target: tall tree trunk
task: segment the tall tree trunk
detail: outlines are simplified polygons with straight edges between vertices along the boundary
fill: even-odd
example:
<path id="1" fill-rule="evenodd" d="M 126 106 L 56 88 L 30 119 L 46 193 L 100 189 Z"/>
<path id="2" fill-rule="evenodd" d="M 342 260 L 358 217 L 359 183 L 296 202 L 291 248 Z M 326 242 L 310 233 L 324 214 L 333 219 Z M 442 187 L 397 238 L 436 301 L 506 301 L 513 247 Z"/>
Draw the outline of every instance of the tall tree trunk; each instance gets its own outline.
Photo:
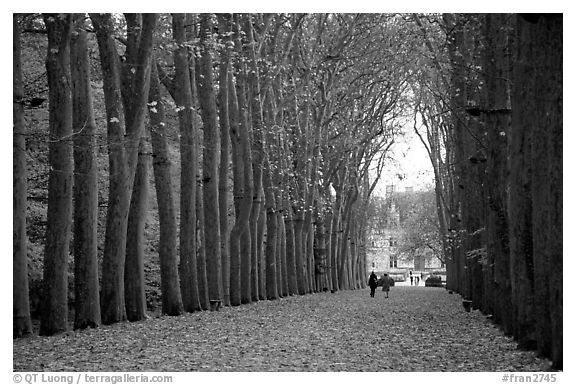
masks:
<path id="1" fill-rule="evenodd" d="M 261 232 L 260 219 L 260 215 L 266 215 L 262 208 L 264 205 L 263 187 L 262 180 L 264 156 L 264 144 L 262 107 L 260 93 L 259 71 L 254 46 L 254 41 L 252 23 L 252 16 L 248 14 L 244 16 L 245 20 L 245 31 L 247 38 L 247 53 L 249 65 L 247 79 L 248 93 L 250 97 L 249 104 L 253 138 L 253 156 L 252 161 L 253 183 L 253 195 L 252 210 L 250 218 L 250 224 L 252 245 L 251 262 L 251 300 L 256 302 L 259 298 L 259 264 L 261 261 L 262 242 L 263 238 L 259 236 Z"/>
<path id="2" fill-rule="evenodd" d="M 541 96 L 544 103 L 540 115 L 541 122 L 538 126 L 539 132 L 544 131 L 548 141 L 548 153 L 547 162 L 538 163 L 547 167 L 547 179 L 550 183 L 547 193 L 547 200 L 546 204 L 548 219 L 550 225 L 548 229 L 549 235 L 545 244 L 539 246 L 547 250 L 549 258 L 551 276 L 549 287 L 549 294 L 552 337 L 551 346 L 552 354 L 550 355 L 554 368 L 563 370 L 563 275 L 559 272 L 563 272 L 563 87 L 563 15 L 545 15 L 539 25 L 541 42 L 540 47 L 547 47 L 546 53 L 541 52 L 547 71 L 539 71 L 537 79 L 539 84 L 538 90 L 545 91 Z"/>
<path id="3" fill-rule="evenodd" d="M 155 60 L 152 65 L 149 99 L 149 111 L 151 130 L 151 141 L 153 152 L 152 160 L 155 182 L 155 186 L 158 205 L 159 223 L 160 227 L 159 234 L 159 248 L 160 271 L 162 303 L 162 313 L 172 316 L 176 316 L 182 314 L 184 310 L 180 288 L 180 281 L 178 269 L 177 238 L 177 227 L 173 187 L 172 182 L 172 164 L 170 159 L 166 131 L 164 103 L 160 93 L 160 85 Z"/>
<path id="4" fill-rule="evenodd" d="M 288 295 L 293 295 L 298 293 L 298 275 L 296 261 L 296 250 L 294 224 L 295 224 L 293 211 L 289 195 L 289 188 L 288 161 L 285 156 L 288 151 L 285 146 L 285 142 L 281 136 L 280 151 L 281 149 L 280 164 L 280 168 L 285 171 L 282 174 L 282 185 L 285 186 L 282 192 L 282 211 L 284 219 L 286 244 L 286 272 L 288 291 Z"/>
<path id="5" fill-rule="evenodd" d="M 278 220 L 276 202 L 273 189 L 270 162 L 266 160 L 263 179 L 266 197 L 267 223 L 267 232 L 265 249 L 266 267 L 265 273 L 266 283 L 266 299 L 278 299 L 278 283 L 277 266 L 278 260 L 277 256 L 278 252 L 277 244 L 278 232 Z"/>
<path id="6" fill-rule="evenodd" d="M 71 42 L 71 64 L 73 113 L 74 149 L 74 274 L 75 311 L 74 329 L 82 329 L 88 327 L 96 327 L 101 324 L 97 250 L 98 204 L 97 166 L 95 150 L 96 142 L 95 138 L 96 126 L 92 101 L 92 93 L 90 83 L 90 71 L 87 44 L 85 14 L 74 14 L 75 27 Z"/>
<path id="7" fill-rule="evenodd" d="M 317 220 L 318 225 L 316 230 L 317 248 L 315 259 L 315 270 L 316 290 L 320 292 L 328 289 L 327 274 L 327 265 L 326 233 L 325 222 L 324 218 L 318 215 Z"/>
<path id="8" fill-rule="evenodd" d="M 184 309 L 188 312 L 201 310 L 198 283 L 197 267 L 196 210 L 197 193 L 196 182 L 196 175 L 198 171 L 197 130 L 193 115 L 193 106 L 192 81 L 190 71 L 191 64 L 188 59 L 188 48 L 183 44 L 186 40 L 185 27 L 185 14 L 172 14 L 172 21 L 173 34 L 177 47 L 174 52 L 175 77 L 174 82 L 174 99 L 178 109 L 181 142 L 180 147 L 181 156 L 180 201 L 180 285 Z"/>
<path id="9" fill-rule="evenodd" d="M 110 174 L 109 194 L 104 255 L 102 266 L 102 283 L 101 304 L 102 320 L 105 325 L 125 320 L 126 316 L 124 293 L 124 270 L 126 247 L 128 214 L 138 158 L 138 149 L 143 130 L 148 97 L 152 43 L 152 34 L 156 21 L 156 14 L 144 14 L 138 40 L 130 38 L 127 50 L 127 61 L 124 73 L 131 73 L 129 85 L 125 75 L 122 89 L 120 81 L 120 64 L 114 38 L 114 24 L 110 14 L 91 14 L 98 42 L 104 82 L 104 91 L 108 131 Z M 121 94 L 125 101 L 126 125 L 124 130 L 124 115 L 122 111 Z M 137 48 L 130 45 L 137 44 Z"/>
<path id="10" fill-rule="evenodd" d="M 22 76 L 21 51 L 20 32 L 18 14 L 13 14 L 13 337 L 20 337 L 32 333 L 28 286 L 26 224 L 26 209 L 27 205 L 26 192 L 27 188 L 25 128 L 23 104 L 24 94 Z"/>
<path id="11" fill-rule="evenodd" d="M 114 28 L 110 15 L 90 14 L 96 32 L 104 81 L 105 106 L 107 119 L 109 163 L 109 186 L 104 255 L 102 265 L 101 314 L 104 325 L 126 320 L 124 296 L 124 269 L 126 242 L 127 220 L 129 205 L 129 190 L 132 186 L 128 182 L 128 175 L 125 142 L 124 114 L 122 108 L 120 93 L 120 65 L 113 38 Z"/>
<path id="12" fill-rule="evenodd" d="M 267 220 L 266 239 L 264 256 L 265 260 L 264 278 L 265 298 L 270 299 L 275 299 L 282 295 L 282 283 L 281 236 L 282 238 L 280 220 L 282 220 L 278 206 L 278 198 L 281 199 L 280 186 L 280 174 L 279 167 L 271 160 L 274 147 L 276 133 L 271 130 L 267 130 L 266 137 L 268 147 L 265 153 L 263 182 L 264 186 L 266 214 Z M 265 124 L 270 127 L 276 127 L 272 109 L 272 96 L 269 94 L 264 100 L 266 108 L 264 110 Z"/>
<path id="13" fill-rule="evenodd" d="M 197 181 L 196 214 L 198 218 L 196 232 L 196 236 L 198 240 L 197 257 L 198 293 L 199 291 L 200 305 L 202 310 L 209 310 L 209 292 L 208 283 L 207 266 L 205 242 L 204 232 L 205 222 L 204 210 L 203 187 L 201 184 L 201 175 L 197 175 Z"/>
<path id="14" fill-rule="evenodd" d="M 70 76 L 70 53 L 71 15 L 44 14 L 44 19 L 48 35 L 48 51 L 46 59 L 49 93 L 49 115 L 50 149 L 49 154 L 50 172 L 48 190 L 48 206 L 44 266 L 43 288 L 44 302 L 40 327 L 40 335 L 51 335 L 68 329 L 68 268 L 69 246 L 72 223 L 73 163 L 70 137 L 72 133 L 72 106 Z"/>
<path id="15" fill-rule="evenodd" d="M 277 271 L 278 275 L 277 282 L 280 297 L 289 296 L 287 248 L 287 229 L 284 212 L 286 211 L 285 198 L 287 191 L 283 182 L 284 178 L 282 174 L 288 171 L 285 168 L 283 138 L 285 131 L 269 130 L 269 141 L 272 155 L 274 153 L 274 164 L 273 183 L 276 187 L 275 192 L 277 212 L 276 214 L 277 218 Z M 270 88 L 267 98 L 268 102 L 268 112 L 270 124 L 280 128 L 285 124 L 284 119 L 283 109 L 278 107 L 281 102 L 281 85 L 280 78 L 278 75 Z"/>
<path id="16" fill-rule="evenodd" d="M 445 14 L 443 18 L 449 32 L 448 37 L 448 51 L 452 67 L 450 83 L 451 87 L 450 92 L 450 107 L 452 112 L 451 121 L 453 125 L 454 138 L 453 142 L 454 146 L 455 182 L 459 187 L 455 199 L 458 210 L 457 218 L 452 220 L 449 230 L 452 234 L 458 237 L 464 220 L 462 214 L 464 210 L 463 205 L 464 198 L 469 191 L 474 191 L 472 186 L 466 184 L 462 177 L 463 173 L 463 168 L 468 159 L 464 147 L 464 137 L 466 120 L 460 114 L 462 107 L 466 105 L 467 99 L 467 90 L 464 72 L 466 66 L 462 52 L 464 48 L 464 35 L 462 26 L 453 14 Z M 459 244 L 454 247 L 453 256 L 454 256 L 455 288 L 462 295 L 467 298 L 469 294 L 465 282 L 465 250 L 463 245 Z"/>
<path id="17" fill-rule="evenodd" d="M 244 281 L 241 277 L 242 272 L 241 267 L 241 237 L 244 232 L 248 231 L 251 202 L 251 196 L 246 193 L 246 185 L 245 180 L 247 171 L 245 169 L 248 163 L 244 156 L 249 156 L 249 143 L 242 136 L 241 129 L 245 128 L 242 124 L 240 119 L 238 101 L 236 92 L 232 78 L 232 74 L 229 74 L 227 79 L 228 83 L 228 96 L 230 123 L 230 134 L 232 145 L 234 172 L 235 221 L 230 234 L 230 302 L 232 306 L 241 305 L 241 295 L 243 288 L 241 285 Z"/>
<path id="18" fill-rule="evenodd" d="M 332 256 L 332 219 L 335 214 L 331 211 L 327 211 L 325 218 L 324 216 L 325 240 L 325 265 L 326 285 L 327 290 L 333 290 L 333 279 Z M 329 201 L 329 198 L 326 199 L 327 205 Z"/>
<path id="19" fill-rule="evenodd" d="M 332 290 L 336 291 L 340 289 L 339 270 L 339 251 L 338 247 L 341 236 L 341 210 L 342 202 L 341 197 L 342 195 L 340 190 L 336 188 L 336 195 L 332 210 L 331 232 L 330 249 L 330 265 L 332 281 L 331 280 Z"/>
<path id="20" fill-rule="evenodd" d="M 137 154 L 130 147 L 126 148 L 131 155 L 128 159 L 129 164 L 134 161 L 131 167 L 135 167 L 128 217 L 126 241 L 126 253 L 124 275 L 124 287 L 126 314 L 128 321 L 138 321 L 146 318 L 146 307 L 144 269 L 144 230 L 147 211 L 149 164 L 148 149 L 144 126 L 144 115 L 146 110 L 133 104 L 133 99 L 137 90 L 132 88 L 137 74 L 134 67 L 138 64 L 138 57 L 142 26 L 142 16 L 138 14 L 125 14 L 127 30 L 127 42 L 125 54 L 127 64 L 122 67 L 122 95 L 127 128 L 132 126 L 136 130 L 142 132 L 137 142 L 129 142 L 127 146 L 138 146 Z M 144 102 L 148 102 L 148 94 L 146 94 Z M 151 76 L 148 72 L 147 77 Z"/>
<path id="21" fill-rule="evenodd" d="M 209 41 L 212 35 L 212 23 L 210 14 L 203 14 L 200 21 L 200 45 L 203 53 L 199 61 L 199 74 L 198 78 L 200 107 L 203 121 L 204 142 L 203 165 L 202 169 L 203 175 L 202 179 L 204 211 L 204 247 L 206 255 L 208 282 L 208 293 L 210 301 L 222 301 L 221 258 L 220 219 L 218 185 L 218 168 L 220 149 L 220 138 L 217 118 L 216 95 L 214 90 L 212 62 Z"/>
<path id="22" fill-rule="evenodd" d="M 294 226 L 294 249 L 296 265 L 298 288 L 298 294 L 305 295 L 307 287 L 306 282 L 306 269 L 305 250 L 304 227 L 304 213 L 302 208 L 295 213 Z"/>
<path id="23" fill-rule="evenodd" d="M 552 359 L 554 368 L 562 368 L 563 363 L 562 322 L 563 309 L 562 274 L 562 111 L 562 71 L 563 47 L 562 38 L 563 20 L 562 15 L 540 15 L 534 20 L 519 19 L 520 28 L 529 28 L 527 40 L 518 43 L 526 43 L 531 54 L 531 64 L 536 71 L 525 74 L 534 76 L 534 87 L 527 90 L 534 92 L 530 96 L 535 99 L 535 110 L 522 110 L 532 118 L 529 128 L 533 130 L 532 145 L 531 181 L 533 220 L 533 244 L 535 291 L 535 305 L 538 351 L 543 355 Z M 528 22 L 532 25 L 521 24 Z"/>
<path id="24" fill-rule="evenodd" d="M 230 157 L 230 127 L 228 107 L 229 102 L 228 97 L 229 92 L 228 87 L 228 79 L 230 68 L 230 52 L 226 46 L 222 51 L 222 63 L 220 64 L 218 97 L 219 107 L 219 116 L 221 147 L 219 175 L 219 196 L 221 245 L 221 263 L 223 298 L 223 303 L 226 307 L 230 305 L 230 243 L 229 216 L 229 179 Z M 218 17 L 220 33 L 226 33 L 230 30 L 228 21 L 224 16 L 220 15 Z M 226 41 L 227 43 L 232 41 L 229 36 Z"/>
<path id="25" fill-rule="evenodd" d="M 492 278 L 494 283 L 494 297 L 489 296 L 502 320 L 504 332 L 511 335 L 514 323 L 513 319 L 512 304 L 510 298 L 510 263 L 508 230 L 509 224 L 507 213 L 507 179 L 509 174 L 507 164 L 507 140 L 510 130 L 510 117 L 508 113 L 510 106 L 508 78 L 510 78 L 508 56 L 508 30 L 510 23 L 506 19 L 511 15 L 497 14 L 487 14 L 485 18 L 486 27 L 485 70 L 486 76 L 485 80 L 487 95 L 487 109 L 485 125 L 486 129 L 488 146 L 486 176 L 488 211 L 486 228 L 488 233 L 487 253 L 494 261 L 493 274 Z"/>
<path id="26" fill-rule="evenodd" d="M 347 194 L 342 215 L 342 226 L 344 231 L 342 237 L 339 253 L 340 260 L 339 279 L 342 288 L 347 289 L 351 289 L 352 282 L 351 277 L 351 254 L 349 253 L 350 247 L 350 241 L 352 221 L 352 208 L 358 197 L 358 191 L 357 186 L 352 186 Z"/>
<path id="27" fill-rule="evenodd" d="M 266 299 L 266 257 L 265 253 L 266 243 L 266 234 L 267 224 L 269 220 L 267 213 L 264 206 L 259 215 L 257 229 L 258 255 L 258 266 L 257 264 L 258 272 L 258 296 L 256 300 L 262 300 Z M 264 188 L 263 186 L 260 196 L 265 197 Z M 264 169 L 263 171 L 262 179 L 264 179 Z"/>
<path id="28" fill-rule="evenodd" d="M 532 65 L 533 61 L 533 46 L 530 40 L 530 24 L 521 20 L 516 20 L 516 31 L 515 64 L 513 74 L 512 99 L 512 119 L 510 132 L 509 151 L 510 186 L 508 207 L 510 222 L 509 234 L 510 243 L 511 299 L 514 317 L 514 328 L 513 333 L 521 348 L 528 349 L 536 349 L 536 316 L 534 305 L 534 288 L 535 284 L 532 236 L 533 232 L 531 188 L 531 154 L 532 140 L 531 129 L 533 117 L 526 111 L 535 111 L 535 69 Z"/>
<path id="29" fill-rule="evenodd" d="M 313 140 L 311 144 L 312 149 L 311 154 L 312 161 L 310 165 L 310 182 L 307 190 L 305 223 L 306 235 L 306 252 L 308 260 L 309 288 L 310 291 L 318 290 L 315 287 L 316 263 L 314 255 L 315 232 L 313 220 L 314 214 L 314 206 L 318 194 L 317 190 L 318 188 L 317 184 L 321 143 L 323 122 L 326 109 L 326 96 L 321 94 L 323 105 L 314 120 L 314 125 Z M 310 119 L 306 117 L 306 124 L 309 130 L 309 123 Z M 306 110 L 310 109 L 308 103 Z"/>
<path id="30" fill-rule="evenodd" d="M 242 219 L 241 223 L 247 227 L 238 229 L 240 238 L 241 274 L 241 303 L 250 303 L 252 296 L 252 276 L 251 267 L 253 266 L 252 257 L 252 247 L 251 226 L 249 221 L 252 214 L 253 196 L 256 193 L 253 181 L 252 160 L 252 151 L 250 141 L 250 130 L 248 113 L 249 113 L 246 97 L 248 87 L 247 82 L 247 73 L 245 61 L 242 59 L 243 51 L 243 42 L 241 37 L 240 18 L 238 14 L 234 14 L 235 51 L 239 58 L 237 62 L 236 75 L 237 79 L 236 86 L 236 96 L 238 103 L 238 118 L 240 140 L 242 165 L 244 186 L 241 204 L 243 208 L 240 218 Z M 250 211 L 245 214 L 244 209 Z M 248 220 L 244 217 L 248 214 Z"/>
<path id="31" fill-rule="evenodd" d="M 144 257 L 145 239 L 144 232 L 148 207 L 149 171 L 150 166 L 149 147 L 147 135 L 143 135 L 140 142 L 139 157 L 135 176 L 128 221 L 125 272 L 124 283 L 127 319 L 132 322 L 142 320 L 146 318 L 146 299 L 144 287 L 145 283 L 144 270 Z"/>
<path id="32" fill-rule="evenodd" d="M 280 208 L 278 219 L 278 246 L 279 250 L 278 255 L 280 266 L 278 282 L 279 282 L 279 294 L 281 297 L 285 297 L 289 295 L 288 282 L 288 272 L 287 249 L 287 232 L 285 220 L 284 216 L 282 214 L 282 208 Z M 282 199 L 280 196 L 280 200 Z"/>

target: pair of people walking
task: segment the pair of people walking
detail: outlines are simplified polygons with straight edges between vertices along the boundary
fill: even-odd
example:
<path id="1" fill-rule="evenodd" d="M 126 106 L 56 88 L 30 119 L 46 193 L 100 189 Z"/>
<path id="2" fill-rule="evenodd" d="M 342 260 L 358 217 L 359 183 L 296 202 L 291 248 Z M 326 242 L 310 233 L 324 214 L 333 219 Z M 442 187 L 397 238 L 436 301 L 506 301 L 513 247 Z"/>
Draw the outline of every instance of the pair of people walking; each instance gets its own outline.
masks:
<path id="1" fill-rule="evenodd" d="M 379 284 L 378 279 L 375 273 L 372 271 L 369 278 L 368 284 L 370 288 L 370 295 L 371 297 L 375 297 L 375 291 Z M 389 298 L 390 283 L 390 279 L 387 274 L 384 274 L 383 278 L 381 280 L 382 285 L 382 289 L 386 294 L 386 298 Z"/>
<path id="2" fill-rule="evenodd" d="M 411 286 L 412 285 L 415 283 L 416 286 L 419 286 L 419 283 L 422 276 L 422 274 L 418 274 L 414 276 L 411 270 L 409 272 L 410 282 Z"/>

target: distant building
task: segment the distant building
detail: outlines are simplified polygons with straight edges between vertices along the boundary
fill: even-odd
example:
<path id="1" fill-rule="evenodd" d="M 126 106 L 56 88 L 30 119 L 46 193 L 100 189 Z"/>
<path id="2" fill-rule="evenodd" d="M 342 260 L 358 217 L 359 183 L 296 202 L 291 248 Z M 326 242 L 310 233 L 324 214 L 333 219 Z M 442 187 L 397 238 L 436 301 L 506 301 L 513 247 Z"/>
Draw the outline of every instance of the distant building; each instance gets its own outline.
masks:
<path id="1" fill-rule="evenodd" d="M 404 270 L 423 271 L 443 268 L 442 263 L 437 258 L 431 257 L 431 250 L 418 250 L 414 256 L 403 255 L 399 252 L 399 248 L 403 233 L 403 229 L 400 225 L 400 213 L 397 206 L 396 201 L 397 194 L 404 194 L 404 192 L 397 193 L 394 185 L 387 185 L 386 188 L 386 220 L 381 222 L 386 226 L 377 229 L 368 235 L 367 260 L 367 268 L 369 272 L 374 271 L 380 274 L 387 272 L 396 272 Z M 413 192 L 413 188 L 409 187 L 405 189 L 407 193 Z"/>

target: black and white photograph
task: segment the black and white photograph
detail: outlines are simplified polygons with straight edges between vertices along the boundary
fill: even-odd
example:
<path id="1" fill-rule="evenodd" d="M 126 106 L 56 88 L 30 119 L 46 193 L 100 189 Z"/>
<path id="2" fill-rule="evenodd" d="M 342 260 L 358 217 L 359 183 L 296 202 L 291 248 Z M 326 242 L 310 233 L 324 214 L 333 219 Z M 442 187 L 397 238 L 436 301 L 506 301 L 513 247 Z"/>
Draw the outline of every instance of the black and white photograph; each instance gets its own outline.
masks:
<path id="1" fill-rule="evenodd" d="M 403 12 L 377 8 L 353 13 L 353 4 L 300 11 L 293 6 L 257 7 L 180 5 L 181 13 L 50 13 L 12 12 L 13 62 L 13 163 L 12 363 L 5 383 L 206 383 L 215 372 L 242 373 L 370 374 L 346 382 L 458 383 L 482 374 L 487 383 L 564 383 L 563 289 L 575 271 L 563 268 L 563 69 L 564 9 L 557 6 L 554 13 L 492 12 L 452 12 L 460 7 Z M 107 10 L 102 5 L 85 3 L 65 8 Z M 335 382 L 335 375 L 301 380 Z"/>

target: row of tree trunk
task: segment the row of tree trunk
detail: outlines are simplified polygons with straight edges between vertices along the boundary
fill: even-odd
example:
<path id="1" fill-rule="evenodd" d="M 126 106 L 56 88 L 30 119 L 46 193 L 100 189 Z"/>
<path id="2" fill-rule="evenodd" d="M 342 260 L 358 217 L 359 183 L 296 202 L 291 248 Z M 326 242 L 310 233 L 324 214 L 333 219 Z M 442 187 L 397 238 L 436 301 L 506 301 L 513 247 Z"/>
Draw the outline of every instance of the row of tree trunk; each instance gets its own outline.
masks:
<path id="1" fill-rule="evenodd" d="M 370 160 L 377 155 L 376 130 L 370 127 L 349 132 L 341 127 L 358 126 L 356 113 L 344 113 L 336 139 L 329 143 L 330 118 L 339 107 L 333 101 L 334 76 L 311 86 L 312 71 L 335 72 L 338 65 L 307 49 L 331 30 L 339 38 L 331 44 L 342 51 L 357 20 L 342 20 L 346 27 L 335 28 L 325 16 L 317 19 L 303 15 L 230 15 L 200 15 L 172 14 L 169 25 L 161 24 L 156 14 L 125 14 L 125 38 L 118 38 L 118 24 L 110 14 L 43 14 L 48 40 L 46 65 L 50 92 L 50 175 L 40 334 L 49 335 L 68 330 L 68 245 L 73 238 L 74 276 L 74 329 L 146 318 L 144 259 L 144 231 L 148 210 L 149 170 L 152 164 L 160 220 L 159 252 L 163 314 L 172 315 L 292 295 L 364 287 L 366 281 L 364 212 L 376 182 L 369 179 Z M 14 16 L 14 337 L 32 333 L 28 299 L 25 232 L 26 180 L 19 18 Z M 95 144 L 96 123 L 92 97 L 88 44 L 94 44 L 86 30 L 90 22 L 95 33 L 101 67 L 105 104 L 109 168 L 105 243 L 100 265 L 97 247 L 98 189 Z M 170 153 L 167 92 L 173 100 L 178 115 L 180 158 L 180 197 L 175 196 Z M 153 47 L 166 37 L 158 32 L 162 28 L 172 31 L 172 57 Z M 317 34 L 303 29 L 304 19 Z M 173 62 L 173 72 L 161 64 Z M 352 111 L 352 103 L 343 102 Z"/>
<path id="2" fill-rule="evenodd" d="M 448 14 L 444 16 L 451 70 L 449 74 L 447 103 L 437 100 L 438 108 L 423 111 L 421 115 L 427 129 L 426 143 L 429 147 L 435 170 L 439 218 L 447 261 L 447 288 L 458 292 L 471 301 L 473 307 L 491 315 L 507 334 L 515 337 L 522 348 L 537 349 L 540 354 L 551 359 L 555 368 L 562 368 L 562 297 L 562 15 L 521 15 L 497 14 L 460 16 Z M 450 110 L 450 118 L 438 119 L 443 108 Z"/>

